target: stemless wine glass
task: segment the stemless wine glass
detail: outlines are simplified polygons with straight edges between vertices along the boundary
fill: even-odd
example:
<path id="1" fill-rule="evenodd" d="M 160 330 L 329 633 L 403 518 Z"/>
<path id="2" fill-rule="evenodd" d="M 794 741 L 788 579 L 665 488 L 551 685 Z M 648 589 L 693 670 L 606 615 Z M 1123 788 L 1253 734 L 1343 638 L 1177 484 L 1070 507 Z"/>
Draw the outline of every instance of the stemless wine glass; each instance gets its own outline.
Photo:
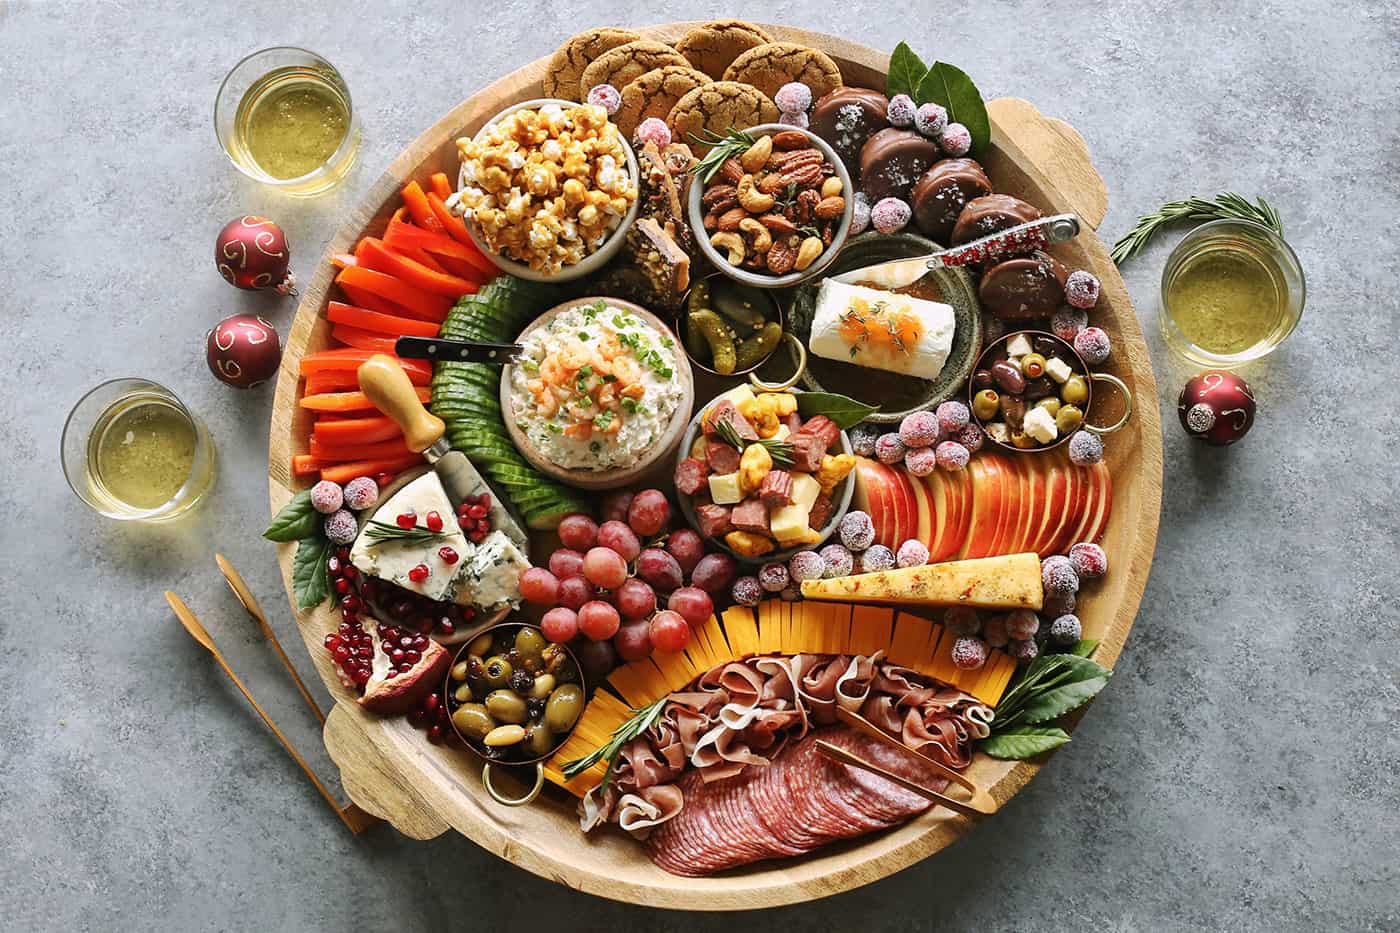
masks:
<path id="1" fill-rule="evenodd" d="M 230 161 L 245 175 L 293 196 L 307 197 L 327 191 L 345 177 L 355 160 L 361 139 L 358 117 L 353 108 L 350 93 L 340 73 L 323 57 L 304 49 L 293 47 L 274 47 L 252 53 L 237 63 L 224 79 L 216 97 L 214 119 L 217 139 Z M 344 113 L 345 132 L 338 146 L 317 168 L 293 177 L 277 177 L 259 163 L 250 149 L 248 137 L 250 120 L 257 108 L 290 91 L 308 88 L 328 98 Z"/>
<path id="2" fill-rule="evenodd" d="M 76 403 L 62 429 L 61 458 L 68 485 L 85 503 L 99 513 L 119 520 L 168 521 L 184 514 L 197 505 L 212 486 L 216 475 L 214 444 L 206 426 L 168 388 L 147 379 L 126 378 L 107 381 L 93 388 Z M 139 431 L 152 428 L 158 420 L 167 434 L 166 459 L 148 451 L 147 460 L 134 446 Z M 127 448 L 114 456 L 112 448 Z"/>

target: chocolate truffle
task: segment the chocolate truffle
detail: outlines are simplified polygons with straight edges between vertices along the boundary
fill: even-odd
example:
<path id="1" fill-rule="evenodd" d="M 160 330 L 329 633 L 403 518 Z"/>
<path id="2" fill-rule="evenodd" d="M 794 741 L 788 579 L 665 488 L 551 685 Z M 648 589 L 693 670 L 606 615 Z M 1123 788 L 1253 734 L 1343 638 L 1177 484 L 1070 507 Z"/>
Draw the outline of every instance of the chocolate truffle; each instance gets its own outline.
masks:
<path id="1" fill-rule="evenodd" d="M 961 158 L 939 160 L 915 182 L 910 197 L 916 225 L 923 234 L 938 243 L 949 244 L 954 226 L 967 201 L 992 193 L 991 183 L 979 163 L 972 159 Z"/>
<path id="2" fill-rule="evenodd" d="M 978 291 L 983 307 L 999 318 L 1016 320 L 1050 316 L 1064 300 L 1064 284 L 1068 274 L 1064 266 L 1044 251 L 1036 251 L 1029 256 L 1006 260 L 992 267 L 983 275 Z"/>
<path id="3" fill-rule="evenodd" d="M 852 87 L 839 87 L 817 100 L 811 113 L 810 130 L 831 145 L 853 176 L 859 173 L 861 148 L 873 133 L 888 126 L 886 115 L 888 101 L 884 94 L 872 89 Z"/>
<path id="4" fill-rule="evenodd" d="M 862 147 L 860 157 L 860 186 L 874 202 L 887 197 L 895 197 L 907 201 L 912 184 L 941 154 L 936 143 L 921 136 L 913 130 L 888 127 L 873 134 Z"/>

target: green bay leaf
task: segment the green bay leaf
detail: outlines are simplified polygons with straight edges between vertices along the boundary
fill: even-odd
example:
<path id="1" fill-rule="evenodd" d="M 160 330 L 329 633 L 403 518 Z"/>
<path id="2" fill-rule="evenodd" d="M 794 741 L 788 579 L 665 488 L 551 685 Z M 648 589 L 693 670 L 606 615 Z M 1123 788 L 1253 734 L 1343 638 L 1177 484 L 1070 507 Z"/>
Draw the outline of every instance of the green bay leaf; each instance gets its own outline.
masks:
<path id="1" fill-rule="evenodd" d="M 838 425 L 843 431 L 850 428 L 879 410 L 879 406 L 868 405 L 840 394 L 825 392 L 802 392 L 797 394 L 799 412 L 805 419 L 818 415 L 824 415 Z"/>
<path id="2" fill-rule="evenodd" d="M 1073 647 L 1069 649 L 1068 653 L 1083 658 L 1089 658 L 1097 647 L 1099 643 L 1099 640 L 1087 639 L 1080 639 Z"/>
<path id="3" fill-rule="evenodd" d="M 916 91 L 929 70 L 919 56 L 902 40 L 891 53 L 887 76 L 886 95 L 891 98 L 899 94 L 905 94 L 917 100 Z"/>
<path id="4" fill-rule="evenodd" d="M 1057 718 L 1078 708 L 1098 694 L 1108 682 L 1108 677 L 1095 677 L 1090 679 L 1069 683 L 1055 688 L 1033 697 L 1025 704 L 1022 714 L 1023 721 L 1029 723 L 1040 723 Z"/>
<path id="5" fill-rule="evenodd" d="M 287 542 L 300 540 L 314 533 L 318 526 L 319 515 L 311 504 L 310 489 L 300 491 L 279 511 L 263 534 L 263 538 L 276 542 Z"/>
<path id="6" fill-rule="evenodd" d="M 1021 727 L 1015 730 L 993 736 L 983 741 L 980 746 L 981 750 L 994 757 L 1003 759 L 1020 760 L 1033 757 L 1056 748 L 1070 741 L 1069 735 L 1059 728 L 1051 727 Z"/>
<path id="7" fill-rule="evenodd" d="M 919 103 L 936 103 L 947 109 L 949 122 L 957 122 L 967 127 L 972 138 L 971 153 L 977 154 L 985 150 L 990 141 L 990 121 L 980 92 L 967 74 L 957 67 L 944 62 L 936 62 L 919 81 L 914 98 Z"/>
<path id="8" fill-rule="evenodd" d="M 320 536 L 303 538 L 298 544 L 294 559 L 293 572 L 293 586 L 299 608 L 306 609 L 313 608 L 328 598 L 330 591 L 327 562 L 333 549 L 328 540 Z"/>

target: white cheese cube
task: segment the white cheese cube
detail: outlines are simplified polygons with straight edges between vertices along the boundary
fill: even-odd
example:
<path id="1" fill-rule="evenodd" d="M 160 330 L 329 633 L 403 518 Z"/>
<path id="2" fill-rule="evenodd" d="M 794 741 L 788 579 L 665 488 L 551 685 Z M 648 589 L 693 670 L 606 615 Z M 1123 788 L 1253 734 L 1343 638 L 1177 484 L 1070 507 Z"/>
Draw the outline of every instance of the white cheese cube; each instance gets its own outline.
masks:
<path id="1" fill-rule="evenodd" d="M 407 485 L 379 507 L 371 520 L 388 525 L 396 525 L 396 516 L 411 511 L 415 513 L 419 528 L 426 528 L 426 517 L 429 512 L 437 512 L 443 523 L 442 534 L 430 541 L 416 543 L 393 539 L 374 539 L 366 532 L 360 533 L 351 550 L 351 563 L 364 574 L 388 581 L 437 602 L 449 599 L 459 567 L 473 555 L 474 547 L 462 534 L 455 518 L 455 512 L 435 472 L 428 472 Z M 442 546 L 452 547 L 461 558 L 457 565 L 445 564 L 437 554 Z M 414 581 L 408 574 L 419 564 L 429 567 L 429 576 L 421 581 Z"/>
<path id="2" fill-rule="evenodd" d="M 493 530 L 477 547 L 470 561 L 464 563 L 452 594 L 453 602 L 490 610 L 506 604 L 517 605 L 521 599 L 518 583 L 521 574 L 532 566 L 529 561 L 504 532 Z"/>
<path id="3" fill-rule="evenodd" d="M 781 544 L 793 545 L 805 542 L 810 532 L 808 525 L 811 506 L 794 503 L 774 509 L 770 516 L 770 531 Z"/>
<path id="4" fill-rule="evenodd" d="M 822 281 L 815 303 L 809 341 L 810 352 L 825 358 L 927 379 L 937 378 L 950 354 L 955 326 L 953 311 L 949 305 L 892 292 L 844 283 L 828 278 Z"/>
<path id="5" fill-rule="evenodd" d="M 820 485 L 810 474 L 800 473 L 793 473 L 792 478 L 791 497 L 793 505 L 799 505 L 809 512 L 820 493 Z"/>
<path id="6" fill-rule="evenodd" d="M 1056 382 L 1062 384 L 1069 378 L 1072 373 L 1070 366 L 1064 361 L 1058 357 L 1052 357 L 1046 361 L 1045 367 L 1045 371 L 1048 376 Z"/>
<path id="7" fill-rule="evenodd" d="M 984 429 L 987 435 L 999 443 L 1009 443 L 1010 439 L 1010 432 L 1008 426 L 1002 422 L 995 422 L 984 425 Z"/>
<path id="8" fill-rule="evenodd" d="M 739 475 L 737 471 L 729 474 L 711 474 L 708 479 L 712 502 L 718 505 L 731 505 L 739 503 L 744 497 L 739 480 Z"/>
<path id="9" fill-rule="evenodd" d="M 1057 438 L 1057 428 L 1055 420 L 1045 408 L 1035 407 L 1027 411 L 1023 420 L 1024 432 L 1042 444 L 1049 444 Z"/>
<path id="10" fill-rule="evenodd" d="M 1014 335 L 1008 342 L 1006 349 L 1009 356 L 1014 357 L 1022 356 L 1033 352 L 1033 346 L 1028 336 L 1022 333 Z"/>
<path id="11" fill-rule="evenodd" d="M 783 441 L 787 439 L 791 436 L 791 431 L 785 423 L 780 423 L 776 434 L 775 434 L 773 439 L 777 441 Z"/>
<path id="12" fill-rule="evenodd" d="M 722 394 L 715 399 L 715 403 L 728 400 L 733 403 L 736 407 L 740 407 L 755 400 L 755 395 L 748 384 L 742 384 Z"/>

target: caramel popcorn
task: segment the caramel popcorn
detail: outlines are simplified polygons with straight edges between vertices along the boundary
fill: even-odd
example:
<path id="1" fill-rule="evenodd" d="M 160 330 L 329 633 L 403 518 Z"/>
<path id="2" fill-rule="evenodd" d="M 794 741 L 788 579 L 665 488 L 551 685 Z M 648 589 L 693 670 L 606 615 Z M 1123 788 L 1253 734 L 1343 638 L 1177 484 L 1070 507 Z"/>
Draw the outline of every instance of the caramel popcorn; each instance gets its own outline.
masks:
<path id="1" fill-rule="evenodd" d="M 602 247 L 638 197 L 637 181 L 631 177 L 619 133 L 602 107 L 588 104 L 565 108 L 550 103 L 538 109 L 516 110 L 488 128 L 478 139 L 463 138 L 456 141 L 462 162 L 462 188 L 454 198 L 453 207 L 473 221 L 481 238 L 491 250 L 544 274 L 554 274 Z"/>

